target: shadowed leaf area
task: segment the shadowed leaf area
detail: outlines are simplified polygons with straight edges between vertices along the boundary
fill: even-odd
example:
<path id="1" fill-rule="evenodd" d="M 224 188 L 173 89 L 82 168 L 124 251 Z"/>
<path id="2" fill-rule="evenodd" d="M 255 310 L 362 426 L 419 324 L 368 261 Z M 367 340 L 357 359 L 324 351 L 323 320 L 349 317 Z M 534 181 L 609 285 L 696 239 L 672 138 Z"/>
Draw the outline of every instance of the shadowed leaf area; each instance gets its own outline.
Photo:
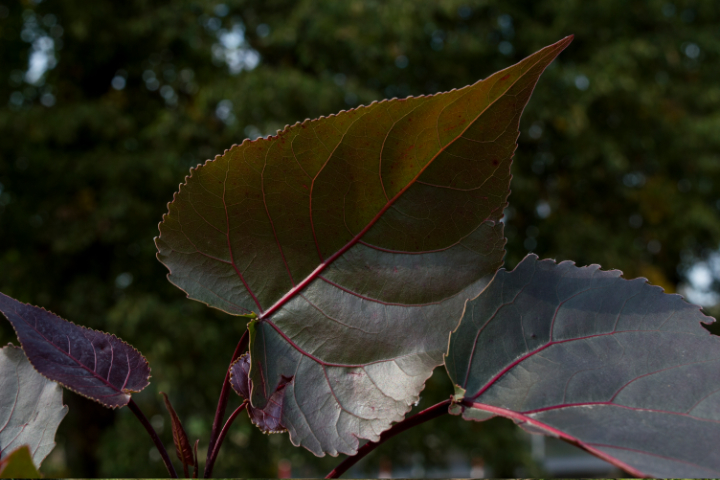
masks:
<path id="1" fill-rule="evenodd" d="M 10 468 L 21 468 L 25 462 L 23 452 L 18 451 L 21 446 L 27 446 L 32 466 L 38 467 L 55 445 L 55 433 L 60 423 L 67 413 L 68 409 L 62 402 L 62 390 L 60 386 L 39 374 L 31 365 L 21 348 L 9 345 L 0 349 L 0 474 L 6 479 L 12 471 L 18 476 L 25 476 Z"/>
<path id="2" fill-rule="evenodd" d="M 557 436 L 577 444 L 634 475 L 656 477 L 715 477 L 720 475 L 720 461 L 715 440 L 720 434 L 720 339 L 710 334 L 701 324 L 715 321 L 677 295 L 664 294 L 660 287 L 649 285 L 644 279 L 624 280 L 619 270 L 601 271 L 598 264 L 580 268 L 568 261 L 558 263 L 528 255 L 511 273 L 501 269 L 484 292 L 468 302 L 461 323 L 451 337 L 445 364 L 452 380 L 463 392 L 451 412 L 470 420 L 484 420 L 498 414 L 511 418 L 531 432 Z"/>
<path id="3" fill-rule="evenodd" d="M 570 36 L 473 85 L 437 95 L 378 102 L 329 117 L 295 124 L 270 138 L 244 142 L 192 171 L 169 206 L 156 241 L 160 260 L 171 270 L 168 279 L 195 299 L 235 315 L 257 310 L 260 319 L 250 324 L 252 407 L 263 409 L 279 387 L 284 389 L 281 424 L 289 431 L 291 441 L 319 455 L 355 454 L 360 438 L 373 440 L 408 412 L 434 367 L 442 362 L 441 354 L 466 298 L 477 295 L 501 264 L 504 253 L 501 217 L 509 191 L 511 159 L 516 147 L 520 116 L 542 71 L 573 40 Z"/>
<path id="4" fill-rule="evenodd" d="M 123 407 L 131 400 L 131 393 L 142 391 L 149 383 L 150 367 L 141 353 L 115 336 L 76 325 L 44 309 L 20 302 L 0 293 L 0 310 L 12 324 L 24 351 L 33 367 L 44 376 L 79 394 L 96 401 L 109 408 Z"/>

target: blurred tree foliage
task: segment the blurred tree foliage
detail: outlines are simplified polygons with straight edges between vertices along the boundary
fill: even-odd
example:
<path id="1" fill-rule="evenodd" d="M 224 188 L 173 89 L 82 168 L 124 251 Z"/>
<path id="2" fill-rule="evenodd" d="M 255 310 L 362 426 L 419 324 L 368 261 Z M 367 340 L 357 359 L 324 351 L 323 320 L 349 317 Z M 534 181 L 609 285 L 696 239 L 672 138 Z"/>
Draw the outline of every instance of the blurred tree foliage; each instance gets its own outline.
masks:
<path id="1" fill-rule="evenodd" d="M 507 219 L 508 267 L 513 267 L 527 252 L 625 270 L 627 278 L 643 276 L 673 292 L 690 265 L 714 252 L 720 242 L 720 35 L 720 6 L 716 1 L 616 0 L 446 0 L 442 2 L 307 0 L 152 1 L 0 0 L 0 291 L 47 308 L 75 322 L 117 334 L 143 351 L 153 367 L 152 386 L 135 398 L 159 428 L 164 414 L 157 391 L 168 391 L 191 436 L 206 446 L 210 423 L 227 363 L 244 323 L 191 301 L 164 279 L 165 269 L 154 259 L 156 226 L 187 170 L 247 137 L 271 134 L 285 125 L 389 97 L 428 94 L 468 85 L 573 32 L 576 40 L 544 74 L 523 117 Z M 162 476 L 164 470 L 150 441 L 126 409 L 113 412 L 66 392 L 70 412 L 58 436 L 59 447 L 43 468 L 47 474 L 63 476 Z M 449 450 L 465 452 L 466 458 L 483 457 L 495 476 L 513 476 L 520 465 L 528 475 L 537 472 L 515 426 L 501 419 L 476 425 L 445 417 L 389 442 L 364 462 L 365 474 L 374 476 L 383 456 L 419 475 L 423 469 L 444 466 Z M 313 476 L 326 473 L 339 460 L 315 457 L 291 446 L 286 435 L 263 436 L 244 419 L 235 424 L 215 469 L 218 476 L 275 476 L 280 459 L 291 459 L 294 475 Z M 448 380 L 434 376 L 418 409 L 450 394 Z M 5 321 L 0 324 L 0 344 L 15 338 Z M 171 442 L 167 418 L 161 435 Z"/>

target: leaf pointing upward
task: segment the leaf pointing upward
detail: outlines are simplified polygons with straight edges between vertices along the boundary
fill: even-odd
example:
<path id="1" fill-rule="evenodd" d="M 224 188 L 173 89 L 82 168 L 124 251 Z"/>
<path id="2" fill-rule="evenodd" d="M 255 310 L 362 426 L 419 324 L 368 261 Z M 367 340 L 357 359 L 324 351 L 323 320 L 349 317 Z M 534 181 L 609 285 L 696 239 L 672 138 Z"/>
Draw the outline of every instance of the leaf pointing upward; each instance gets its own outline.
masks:
<path id="1" fill-rule="evenodd" d="M 645 279 L 623 280 L 619 271 L 601 271 L 597 265 L 579 268 L 568 262 L 540 261 L 530 254 L 511 272 L 500 270 L 484 292 L 468 302 L 459 327 L 452 333 L 445 362 L 449 375 L 460 391 L 461 404 L 450 410 L 470 420 L 483 420 L 495 415 L 508 416 L 533 433 L 543 433 L 571 441 L 639 477 L 720 477 L 720 456 L 716 455 L 720 432 L 720 338 L 712 335 L 700 325 L 714 321 L 676 295 L 664 294 L 661 288 L 647 284 Z"/>
<path id="2" fill-rule="evenodd" d="M 164 392 L 159 392 L 163 397 L 166 408 L 170 416 L 173 440 L 176 447 L 176 452 L 178 459 L 182 462 L 187 478 L 187 466 L 195 466 L 195 462 L 193 452 L 187 435 L 183 427 L 179 417 L 175 411 L 166 393 Z"/>
<path id="3" fill-rule="evenodd" d="M 81 395 L 96 401 L 109 408 L 123 407 L 131 400 L 131 393 L 142 391 L 149 383 L 150 367 L 141 353 L 115 336 L 76 325 L 42 308 L 22 303 L 0 292 L 0 310 L 11 323 L 30 362 L 36 370 L 46 377 Z"/>
<path id="4" fill-rule="evenodd" d="M 356 453 L 359 438 L 374 440 L 395 421 L 402 419 L 441 357 L 447 335 L 460 315 L 465 299 L 478 294 L 502 263 L 504 240 L 500 220 L 509 190 L 511 158 L 516 147 L 519 118 L 539 77 L 550 62 L 572 41 L 569 37 L 472 86 L 432 96 L 384 101 L 286 128 L 275 137 L 245 143 L 193 170 L 169 206 L 156 241 L 160 260 L 170 269 L 169 280 L 195 299 L 235 315 L 257 310 L 260 319 L 251 324 L 251 404 L 261 410 L 285 381 L 281 424 L 289 430 L 292 441 L 318 454 Z"/>

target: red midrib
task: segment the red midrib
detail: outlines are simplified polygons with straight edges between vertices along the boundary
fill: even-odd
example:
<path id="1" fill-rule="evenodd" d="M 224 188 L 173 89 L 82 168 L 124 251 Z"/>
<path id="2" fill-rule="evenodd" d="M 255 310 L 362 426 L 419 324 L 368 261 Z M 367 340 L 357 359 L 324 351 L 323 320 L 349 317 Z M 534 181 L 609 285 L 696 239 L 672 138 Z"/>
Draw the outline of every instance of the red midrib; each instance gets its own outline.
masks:
<path id="1" fill-rule="evenodd" d="M 524 422 L 542 429 L 564 440 L 577 445 L 598 457 L 608 462 L 621 468 L 631 474 L 637 477 L 648 477 L 645 473 L 619 460 L 583 441 L 560 430 L 545 423 L 541 422 L 521 413 L 506 409 L 480 403 L 470 402 L 463 402 L 464 406 L 473 408 L 491 413 L 520 422 Z"/>
<path id="2" fill-rule="evenodd" d="M 463 131 L 439 150 L 416 175 L 410 182 L 391 199 L 384 206 L 369 222 L 359 233 L 340 249 L 331 256 L 318 265 L 319 266 L 297 285 L 291 289 L 272 306 L 258 316 L 261 321 L 266 321 L 280 332 L 280 329 L 272 322 L 268 318 L 290 300 L 319 276 L 321 272 L 361 240 L 363 236 L 367 233 L 386 212 L 417 180 L 434 161 L 442 153 L 451 145 L 456 141 L 494 104 L 525 75 L 523 74 L 518 77 L 514 82 L 508 85 L 505 91 L 489 104 L 471 121 L 467 125 Z M 539 58 L 532 66 L 536 65 L 548 56 L 552 55 L 556 51 L 553 49 L 546 55 Z M 530 66 L 526 72 L 532 68 Z"/>

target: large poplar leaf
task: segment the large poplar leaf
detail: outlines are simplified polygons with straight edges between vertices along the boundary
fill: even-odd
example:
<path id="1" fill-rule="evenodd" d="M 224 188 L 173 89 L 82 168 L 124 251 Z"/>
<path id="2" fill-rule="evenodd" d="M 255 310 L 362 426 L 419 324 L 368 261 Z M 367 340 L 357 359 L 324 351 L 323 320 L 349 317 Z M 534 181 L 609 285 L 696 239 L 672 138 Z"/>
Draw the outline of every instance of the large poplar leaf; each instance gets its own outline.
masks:
<path id="1" fill-rule="evenodd" d="M 55 445 L 54 437 L 58 427 L 69 408 L 62 403 L 62 388 L 56 383 L 40 375 L 30 363 L 21 348 L 9 345 L 0 349 L 0 460 L 5 458 L 23 445 L 27 446 L 34 465 L 39 466 Z M 17 453 L 18 458 L 13 461 L 21 464 L 22 453 Z M 9 460 L 5 464 L 0 463 L 6 467 L 10 464 Z"/>
<path id="2" fill-rule="evenodd" d="M 257 311 L 259 319 L 251 323 L 251 404 L 262 410 L 278 388 L 284 388 L 282 422 L 294 442 L 318 454 L 356 453 L 359 438 L 378 440 L 379 434 L 405 415 L 435 366 L 441 364 L 448 333 L 455 325 L 466 299 L 478 295 L 502 263 L 504 242 L 500 220 L 509 190 L 511 160 L 517 143 L 519 118 L 542 71 L 572 41 L 569 37 L 474 85 L 437 95 L 384 101 L 286 128 L 275 137 L 244 142 L 191 171 L 164 216 L 157 241 L 159 260 L 169 268 L 169 280 L 193 298 L 234 315 Z"/>
<path id="3" fill-rule="evenodd" d="M 598 264 L 580 268 L 567 261 L 558 264 L 529 255 L 511 273 L 501 269 L 483 293 L 468 302 L 458 329 L 452 333 L 445 362 L 449 374 L 456 387 L 458 404 L 450 411 L 471 420 L 483 420 L 497 414 L 511 418 L 532 432 L 557 436 L 574 443 L 637 476 L 664 477 L 720 477 L 720 455 L 716 454 L 720 440 L 720 338 L 712 335 L 700 324 L 714 321 L 677 295 L 664 294 L 660 287 L 648 285 L 645 279 L 624 280 L 620 271 L 601 271 Z"/>
<path id="4" fill-rule="evenodd" d="M 11 323 L 30 362 L 41 374 L 75 392 L 111 408 L 123 407 L 131 400 L 131 393 L 142 391 L 149 383 L 150 369 L 145 357 L 130 345 L 113 335 L 76 325 L 42 308 L 26 304 L 0 293 L 0 310 Z"/>

